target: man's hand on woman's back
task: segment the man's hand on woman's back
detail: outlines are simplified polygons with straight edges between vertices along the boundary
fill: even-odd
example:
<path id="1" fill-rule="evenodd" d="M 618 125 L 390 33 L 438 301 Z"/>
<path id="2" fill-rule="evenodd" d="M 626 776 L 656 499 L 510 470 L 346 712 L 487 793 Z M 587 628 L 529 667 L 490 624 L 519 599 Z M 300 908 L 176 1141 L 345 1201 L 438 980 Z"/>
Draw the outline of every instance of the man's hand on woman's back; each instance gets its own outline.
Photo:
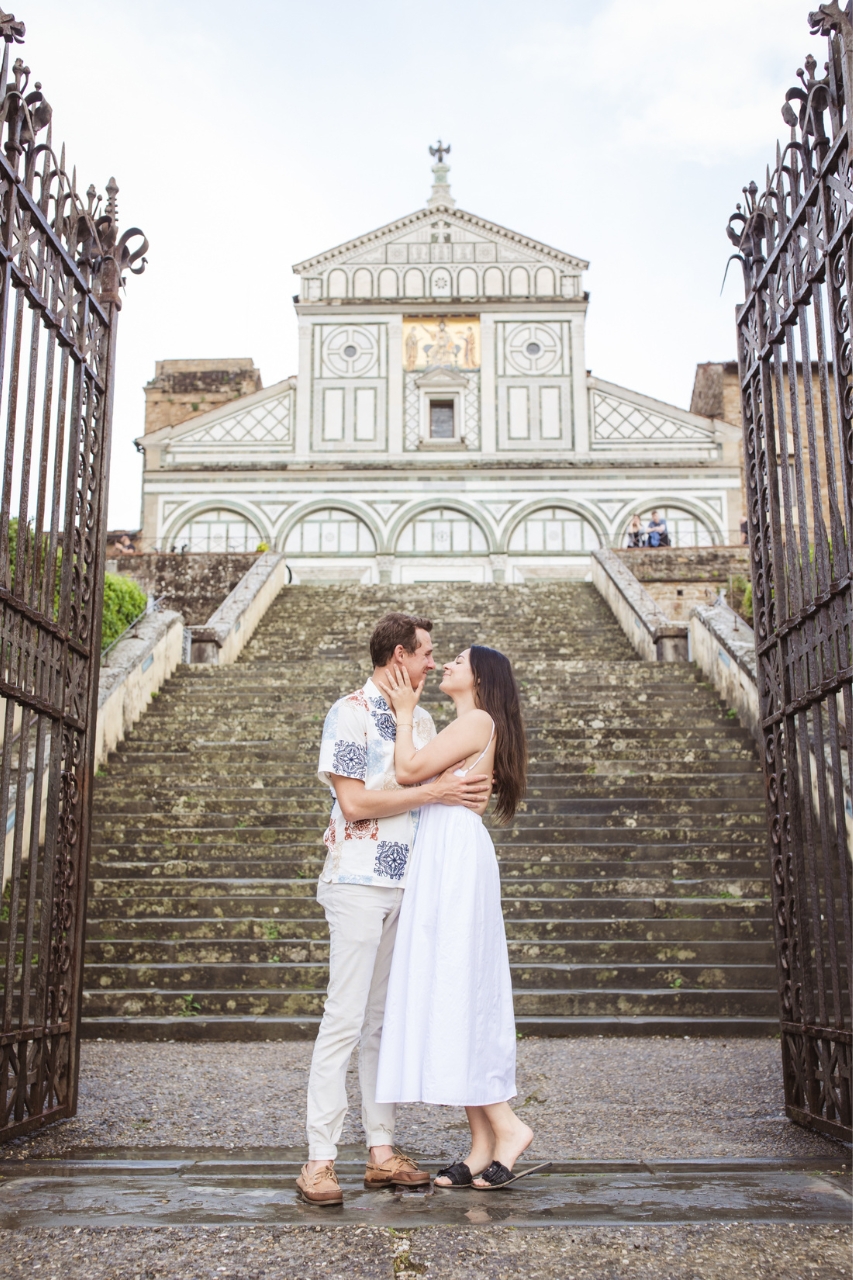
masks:
<path id="1" fill-rule="evenodd" d="M 435 791 L 434 802 L 455 806 L 463 806 L 482 815 L 487 806 L 491 791 L 492 781 L 489 775 L 479 774 L 460 777 L 456 775 L 455 770 L 464 767 L 464 760 L 442 772 L 429 786 Z"/>

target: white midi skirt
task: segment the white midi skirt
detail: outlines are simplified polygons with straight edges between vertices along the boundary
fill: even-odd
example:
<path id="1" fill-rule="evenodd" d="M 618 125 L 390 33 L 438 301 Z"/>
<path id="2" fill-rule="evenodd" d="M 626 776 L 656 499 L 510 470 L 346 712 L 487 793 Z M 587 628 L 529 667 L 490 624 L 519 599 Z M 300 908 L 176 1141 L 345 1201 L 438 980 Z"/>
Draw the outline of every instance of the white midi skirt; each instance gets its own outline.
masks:
<path id="1" fill-rule="evenodd" d="M 385 1010 L 378 1070 L 376 1102 L 409 1102 L 476 1106 L 506 1101 L 515 1096 L 516 1037 L 509 963 L 500 896 L 500 879 L 494 845 L 479 816 L 464 808 L 435 804 L 422 809 L 399 920 Z"/>

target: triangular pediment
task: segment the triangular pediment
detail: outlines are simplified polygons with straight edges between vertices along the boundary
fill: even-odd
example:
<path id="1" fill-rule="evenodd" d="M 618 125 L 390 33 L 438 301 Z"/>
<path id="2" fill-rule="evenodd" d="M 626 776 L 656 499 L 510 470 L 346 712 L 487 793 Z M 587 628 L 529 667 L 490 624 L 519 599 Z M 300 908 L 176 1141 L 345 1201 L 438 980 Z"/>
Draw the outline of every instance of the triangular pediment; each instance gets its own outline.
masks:
<path id="1" fill-rule="evenodd" d="M 226 403 L 177 425 L 165 427 L 140 437 L 140 443 L 179 448 L 226 448 L 254 446 L 292 447 L 296 379 L 291 377 L 262 390 Z"/>
<path id="2" fill-rule="evenodd" d="M 293 270 L 298 275 L 320 275 L 336 267 L 360 263 L 368 265 L 381 263 L 398 264 L 442 261 L 431 246 L 447 246 L 447 261 L 480 263 L 491 262 L 550 264 L 565 272 L 577 274 L 587 269 L 588 261 L 463 210 L 440 205 L 418 211 L 294 265 Z"/>
<path id="3" fill-rule="evenodd" d="M 436 386 L 447 387 L 456 386 L 463 388 L 468 386 L 469 378 L 458 369 L 441 366 L 432 369 L 417 378 L 414 384 L 419 388 L 427 388 Z"/>

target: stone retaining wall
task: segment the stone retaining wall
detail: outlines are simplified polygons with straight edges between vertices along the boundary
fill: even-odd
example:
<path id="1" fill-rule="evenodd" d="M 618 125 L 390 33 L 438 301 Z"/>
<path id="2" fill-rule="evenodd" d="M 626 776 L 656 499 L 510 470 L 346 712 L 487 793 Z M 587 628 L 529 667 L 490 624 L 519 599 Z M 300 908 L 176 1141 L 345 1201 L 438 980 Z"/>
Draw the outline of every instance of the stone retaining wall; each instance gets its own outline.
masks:
<path id="1" fill-rule="evenodd" d="M 204 624 L 257 561 L 261 553 L 214 553 L 160 554 L 148 553 L 117 558 L 108 562 L 107 569 L 133 578 L 149 594 L 161 600 L 163 608 L 181 613 L 187 626 Z"/>
<path id="2" fill-rule="evenodd" d="M 694 607 L 711 605 L 723 589 L 728 590 L 731 578 L 740 575 L 749 579 L 749 548 L 736 546 L 700 548 L 649 548 L 621 549 L 614 553 L 642 585 L 670 622 L 687 621 Z"/>
<path id="3" fill-rule="evenodd" d="M 700 604 L 692 608 L 686 621 L 671 619 L 648 589 L 666 573 L 674 575 L 665 585 L 676 589 L 678 568 L 694 582 L 711 582 L 728 564 L 741 565 L 748 555 L 747 548 L 718 548 L 676 552 L 667 549 L 593 552 L 593 583 L 610 606 L 621 628 L 641 658 L 650 661 L 695 661 L 730 708 L 737 712 L 740 722 L 761 741 L 753 630 L 724 603 Z M 635 568 L 647 576 L 644 582 L 631 571 Z M 729 557 L 718 553 L 731 551 L 742 554 Z M 654 562 L 660 557 L 660 567 Z"/>

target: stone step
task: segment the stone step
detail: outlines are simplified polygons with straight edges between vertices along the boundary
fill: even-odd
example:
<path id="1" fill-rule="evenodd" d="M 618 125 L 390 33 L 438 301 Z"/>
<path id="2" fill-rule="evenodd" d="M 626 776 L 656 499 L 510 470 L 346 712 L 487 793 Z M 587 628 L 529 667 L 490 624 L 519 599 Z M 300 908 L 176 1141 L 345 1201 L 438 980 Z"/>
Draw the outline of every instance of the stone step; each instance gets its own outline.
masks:
<path id="1" fill-rule="evenodd" d="M 740 991 L 768 986 L 775 971 L 774 965 L 717 962 L 707 965 L 688 962 L 620 964 L 611 960 L 573 964 L 539 961 L 518 963 L 518 957 L 510 957 L 514 991 L 550 991 L 556 986 L 565 991 L 619 989 Z M 326 988 L 329 967 L 324 963 L 281 961 L 277 962 L 231 962 L 137 963 L 129 964 L 89 962 L 89 983 L 102 991 L 155 988 L 158 992 L 191 990 L 199 994 L 222 986 L 233 992 L 299 992 Z"/>
<path id="2" fill-rule="evenodd" d="M 98 815 L 111 813 L 136 814 L 155 803 L 161 811 L 168 805 L 170 810 L 191 807 L 214 813 L 276 812 L 315 821 L 318 815 L 328 815 L 331 791 L 316 787 L 307 795 L 292 790 L 280 795 L 272 787 L 220 786 L 209 784 L 191 788 L 185 786 L 171 790 L 165 784 L 161 787 L 114 788 L 118 793 L 111 804 L 104 798 L 92 807 Z M 689 797 L 678 799 L 639 796 L 618 799 L 565 794 L 551 797 L 529 795 L 519 807 L 514 821 L 519 824 L 532 821 L 595 817 L 631 819 L 660 823 L 679 817 L 694 816 L 698 819 L 717 819 L 721 812 L 727 818 L 740 818 L 754 825 L 759 819 L 753 797 L 732 797 L 722 802 L 720 797 Z M 492 825 L 487 814 L 487 825 Z"/>
<path id="3" fill-rule="evenodd" d="M 322 911 L 314 915 L 291 918 L 275 916 L 123 918 L 89 919 L 87 932 L 90 943 L 175 942 L 235 939 L 276 943 L 310 939 L 328 944 L 328 934 Z M 773 940 L 769 919 L 746 917 L 668 917 L 604 918 L 591 916 L 569 921 L 573 940 L 600 943 L 645 942 L 676 947 L 715 946 L 719 943 L 736 948 L 741 944 L 766 946 Z M 566 921 L 512 917 L 506 920 L 507 937 L 516 940 L 549 942 L 566 934 Z"/>
<path id="4" fill-rule="evenodd" d="M 602 827 L 574 833 L 575 840 L 537 838 L 538 832 L 525 838 L 509 835 L 495 845 L 499 863 L 538 863 L 545 857 L 547 863 L 586 861 L 597 864 L 596 876 L 606 862 L 625 862 L 641 873 L 648 861 L 688 862 L 692 867 L 707 862 L 727 864 L 743 859 L 762 868 L 766 865 L 763 844 L 753 833 L 743 836 L 735 831 L 727 838 L 723 833 L 713 844 L 699 838 L 660 839 L 657 832 L 637 837 L 633 831 L 612 831 Z M 203 829 L 163 830 L 161 841 L 141 842 L 138 831 L 128 832 L 125 838 L 117 831 L 107 846 L 111 856 L 136 861 L 139 856 L 163 867 L 164 862 L 190 862 L 206 856 L 214 860 L 280 857 L 285 853 L 302 865 L 307 861 L 306 874 L 314 874 L 315 859 L 323 856 L 323 846 L 315 839 L 304 839 L 306 833 L 272 828 L 241 829 L 233 827 L 220 830 Z"/>
<path id="5" fill-rule="evenodd" d="M 212 1016 L 200 1014 L 193 1016 L 120 1016 L 84 1017 L 81 1028 L 83 1037 L 90 1039 L 128 1039 L 143 1041 L 193 1042 L 202 1040 L 231 1041 L 282 1041 L 311 1039 L 315 1036 L 320 1022 L 320 1016 Z M 729 1040 L 736 1037 L 778 1036 L 778 1015 L 764 1017 L 666 1016 L 604 1016 L 555 1016 L 515 1017 L 518 1037 L 660 1036 L 674 1038 L 714 1037 Z"/>
<path id="6" fill-rule="evenodd" d="M 545 1016 L 679 1016 L 778 1017 L 776 992 L 768 989 L 734 990 L 671 988 L 662 990 L 633 988 L 582 989 L 559 986 L 546 990 L 513 990 L 516 1017 Z M 91 985 L 83 995 L 83 1017 L 126 1016 L 193 1016 L 196 1012 L 216 1015 L 261 1016 L 270 1014 L 320 1017 L 326 995 L 325 987 L 302 991 L 213 989 L 176 991 L 146 987 L 111 992 Z"/>
<path id="7" fill-rule="evenodd" d="M 558 921 L 600 918 L 604 905 L 611 918 L 650 918 L 667 916 L 687 919 L 754 918 L 766 929 L 769 921 L 769 897 L 741 898 L 725 892 L 713 897 L 703 898 L 680 895 L 671 897 L 643 895 L 619 898 L 582 897 L 506 898 L 503 907 L 505 919 L 524 918 Z M 140 884 L 129 881 L 127 896 L 114 896 L 102 891 L 94 893 L 91 918 L 149 918 L 181 916 L 190 920 L 194 918 L 257 916 L 274 920 L 276 916 L 322 919 L 322 911 L 313 894 L 314 882 L 305 880 L 306 891 L 303 895 L 225 893 L 218 897 L 189 894 L 158 895 L 142 893 Z"/>
<path id="8" fill-rule="evenodd" d="M 753 766 L 741 767 L 729 774 L 707 773 L 675 774 L 665 779 L 622 770 L 618 775 L 581 768 L 572 770 L 567 765 L 561 774 L 539 770 L 529 772 L 527 797 L 522 803 L 522 810 L 562 803 L 588 802 L 591 807 L 626 805 L 634 802 L 646 808 L 663 800 L 677 801 L 682 798 L 710 808 L 720 799 L 732 799 L 751 811 L 755 797 L 763 795 L 761 776 Z M 98 777 L 110 777 L 111 787 L 121 794 L 134 793 L 153 798 L 173 795 L 203 798 L 210 794 L 245 795 L 257 790 L 272 798 L 313 807 L 329 800 L 330 790 L 318 782 L 316 771 L 283 777 L 272 761 L 247 762 L 240 767 L 214 767 L 195 753 L 179 759 L 182 776 L 178 781 L 167 770 L 138 761 L 117 761 L 102 769 Z"/>
<path id="9" fill-rule="evenodd" d="M 568 1035 L 577 1026 L 689 1034 L 692 1027 L 775 1029 L 777 1012 L 766 863 L 763 786 L 753 743 L 692 666 L 639 662 L 605 604 L 588 583 L 520 587 L 448 586 L 290 588 L 274 603 L 238 662 L 226 668 L 180 667 L 101 774 L 96 787 L 85 1016 L 86 1033 L 154 1038 L 281 1038 L 314 1034 L 323 999 L 329 936 L 315 893 L 330 795 L 316 780 L 316 751 L 330 701 L 364 682 L 367 639 L 376 617 L 389 608 L 435 612 L 437 653 L 448 657 L 481 635 L 512 656 L 524 698 L 531 750 L 528 800 L 511 825 L 493 832 L 502 868 L 504 913 L 515 979 L 518 1027 Z M 448 722 L 451 709 L 433 681 L 423 701 L 440 726 Z"/>
<path id="10" fill-rule="evenodd" d="M 678 967 L 682 965 L 704 966 L 721 965 L 774 966 L 775 956 L 771 938 L 759 939 L 668 943 L 636 939 L 632 940 L 527 938 L 508 936 L 510 959 L 515 963 L 533 962 L 550 965 L 614 966 L 659 964 Z M 86 945 L 86 964 L 104 966 L 271 965 L 286 963 L 328 964 L 328 938 L 230 938 L 217 939 L 200 938 L 117 940 L 90 939 Z"/>
<path id="11" fill-rule="evenodd" d="M 764 884 L 765 858 L 722 860 L 711 865 L 704 859 L 684 860 L 628 860 L 598 862 L 586 860 L 560 862 L 501 859 L 501 873 L 505 895 L 514 892 L 514 885 L 523 881 L 542 884 L 550 877 L 560 881 L 591 880 L 608 884 L 627 876 L 662 879 L 695 880 L 701 872 L 705 879 L 756 879 Z M 322 871 L 323 856 L 296 861 L 260 858 L 212 861 L 208 858 L 164 856 L 159 862 L 154 858 L 127 862 L 118 856 L 112 859 L 97 859 L 90 863 L 90 877 L 102 883 L 111 877 L 126 879 L 143 879 L 150 876 L 189 879 L 259 878 L 287 881 L 307 878 L 316 880 Z"/>

